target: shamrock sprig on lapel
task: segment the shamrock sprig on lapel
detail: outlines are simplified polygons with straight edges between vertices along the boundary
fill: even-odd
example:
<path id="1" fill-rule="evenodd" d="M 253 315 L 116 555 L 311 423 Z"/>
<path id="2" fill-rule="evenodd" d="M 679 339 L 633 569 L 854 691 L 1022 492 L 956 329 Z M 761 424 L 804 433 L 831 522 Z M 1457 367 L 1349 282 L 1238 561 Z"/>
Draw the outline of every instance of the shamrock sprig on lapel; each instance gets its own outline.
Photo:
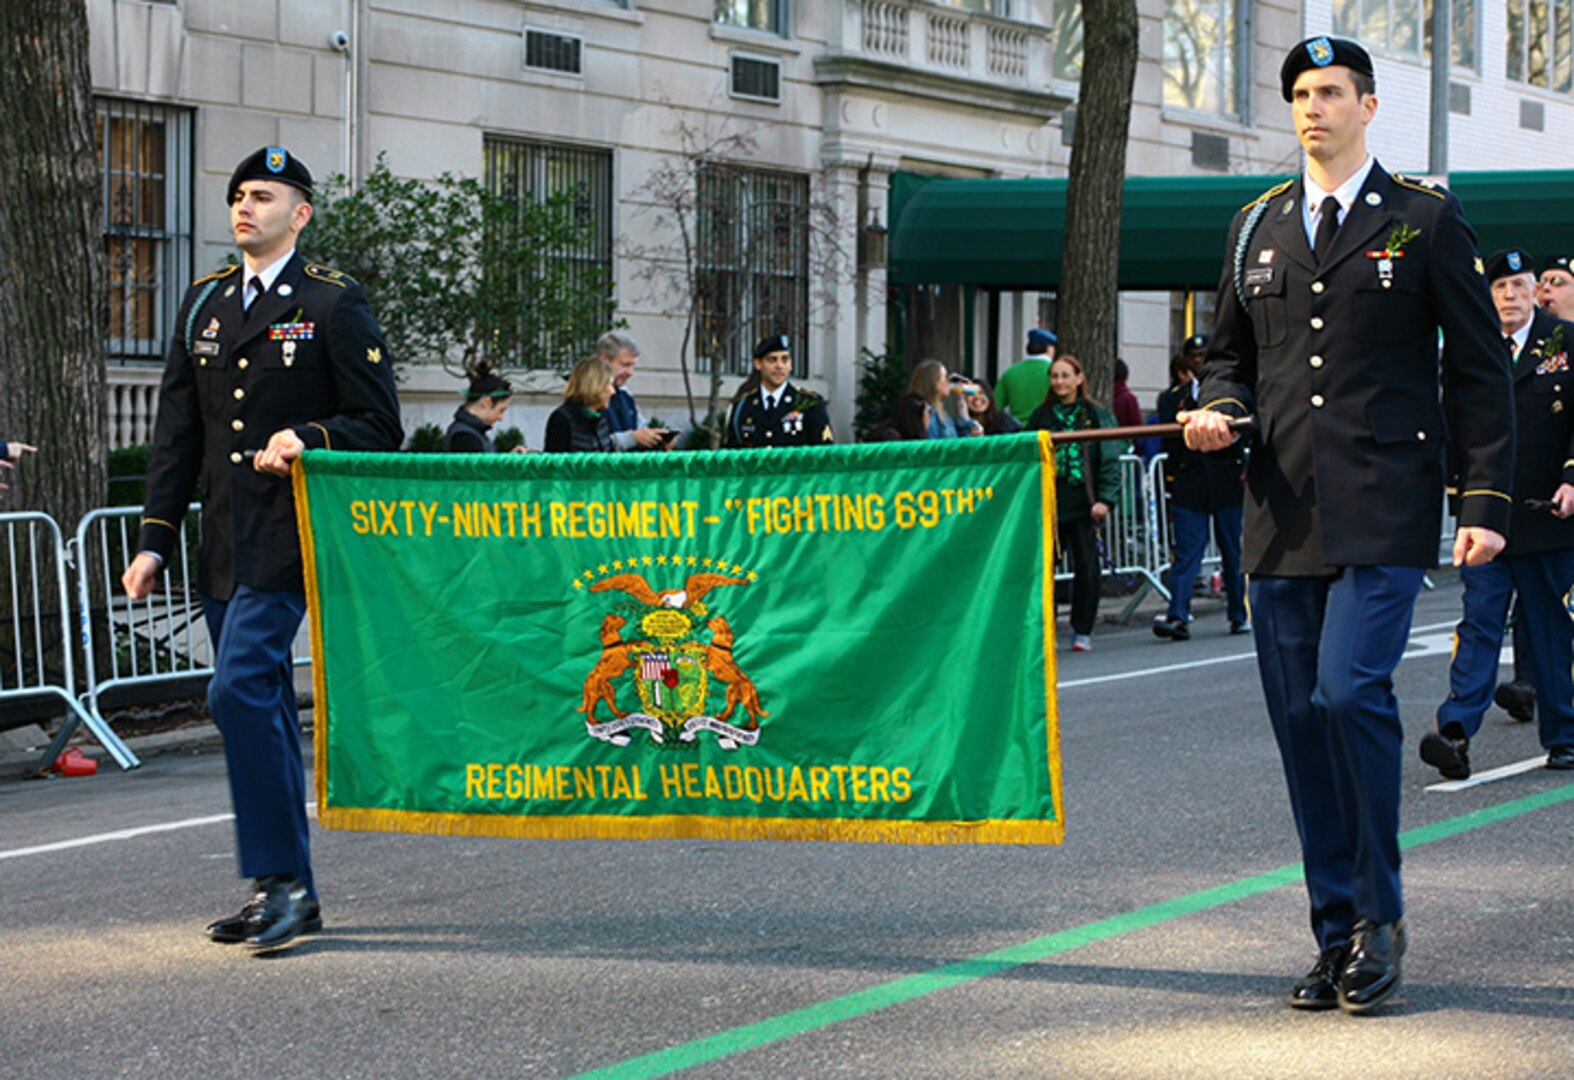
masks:
<path id="1" fill-rule="evenodd" d="M 1389 259 L 1403 257 L 1404 248 L 1412 241 L 1420 236 L 1420 230 L 1409 225 L 1401 223 L 1393 227 L 1386 240 L 1384 249 L 1367 252 L 1367 257 L 1373 259 Z"/>

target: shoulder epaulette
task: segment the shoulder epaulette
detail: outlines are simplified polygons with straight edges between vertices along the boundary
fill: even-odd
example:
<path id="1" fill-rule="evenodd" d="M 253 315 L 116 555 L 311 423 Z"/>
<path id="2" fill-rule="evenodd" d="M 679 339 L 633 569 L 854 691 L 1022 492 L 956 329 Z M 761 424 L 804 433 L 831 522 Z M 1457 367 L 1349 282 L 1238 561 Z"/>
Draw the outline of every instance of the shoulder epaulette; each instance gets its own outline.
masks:
<path id="1" fill-rule="evenodd" d="M 193 287 L 212 281 L 220 279 L 240 269 L 239 264 L 231 264 L 219 270 L 198 278 L 192 282 Z"/>
<path id="2" fill-rule="evenodd" d="M 1284 181 L 1269 189 L 1250 202 L 1244 205 L 1240 210 L 1245 211 L 1288 190 L 1294 184 L 1294 178 Z"/>
<path id="3" fill-rule="evenodd" d="M 304 273 L 309 277 L 332 284 L 341 288 L 354 283 L 352 278 L 340 271 L 320 264 L 313 264 L 304 266 Z"/>
<path id="4" fill-rule="evenodd" d="M 1413 178 L 1397 173 L 1392 173 L 1391 180 L 1403 187 L 1427 194 L 1439 199 L 1447 198 L 1447 190 L 1429 179 L 1421 178 Z"/>
<path id="5" fill-rule="evenodd" d="M 797 397 L 794 404 L 800 411 L 809 409 L 824 403 L 824 399 L 815 392 L 795 387 Z"/>

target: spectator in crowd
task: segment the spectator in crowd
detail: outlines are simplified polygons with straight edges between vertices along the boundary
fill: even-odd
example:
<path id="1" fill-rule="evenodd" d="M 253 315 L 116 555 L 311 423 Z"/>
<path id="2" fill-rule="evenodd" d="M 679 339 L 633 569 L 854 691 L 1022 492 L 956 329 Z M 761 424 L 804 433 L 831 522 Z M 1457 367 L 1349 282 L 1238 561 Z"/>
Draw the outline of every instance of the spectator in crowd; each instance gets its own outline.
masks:
<path id="1" fill-rule="evenodd" d="M 1065 441 L 1055 447 L 1056 511 L 1059 547 L 1069 555 L 1073 574 L 1071 611 L 1072 649 L 1079 652 L 1091 651 L 1091 636 L 1096 619 L 1101 585 L 1098 530 L 1121 495 L 1119 458 L 1124 446 L 1118 441 Z M 1116 427 L 1114 416 L 1087 397 L 1085 371 L 1075 356 L 1058 356 L 1050 368 L 1050 397 L 1029 417 L 1029 429 L 1067 432 Z"/>
<path id="2" fill-rule="evenodd" d="M 872 430 L 866 442 L 912 441 L 927 440 L 931 411 L 930 407 L 919 395 L 912 393 L 903 393 L 894 404 L 890 418 Z"/>
<path id="3" fill-rule="evenodd" d="M 24 453 L 36 452 L 36 448 L 25 443 L 0 441 L 0 471 L 15 469 L 14 462 Z M 0 482 L 0 490 L 6 490 L 8 485 Z"/>
<path id="4" fill-rule="evenodd" d="M 493 453 L 495 449 L 489 434 L 492 428 L 502 421 L 511 403 L 512 391 L 509 381 L 493 372 L 483 360 L 477 366 L 464 393 L 465 401 L 456 411 L 453 419 L 444 435 L 443 448 L 445 452 L 464 453 Z M 514 452 L 526 452 L 522 446 Z"/>
<path id="5" fill-rule="evenodd" d="M 1119 426 L 1141 426 L 1144 422 L 1144 416 L 1139 402 L 1128 386 L 1130 375 L 1128 365 L 1121 359 L 1117 358 L 1114 363 L 1113 375 L 1112 410 Z"/>
<path id="6" fill-rule="evenodd" d="M 1041 327 L 1028 331 L 1025 358 L 1010 367 L 1001 375 L 996 388 L 996 395 L 1000 406 L 1025 424 L 1034 411 L 1047 400 L 1049 392 L 1049 368 L 1055 356 L 1057 336 Z"/>
<path id="7" fill-rule="evenodd" d="M 790 380 L 793 365 L 791 335 L 771 334 L 757 342 L 753 355 L 754 371 L 739 389 L 729 412 L 725 444 L 729 448 L 753 448 L 815 445 L 835 442 L 825 399 L 812 391 L 792 384 Z"/>
<path id="8" fill-rule="evenodd" d="M 1178 641 L 1188 640 L 1192 588 L 1207 545 L 1210 519 L 1221 558 L 1221 573 L 1227 598 L 1230 634 L 1250 632 L 1241 564 L 1244 482 L 1244 450 L 1239 442 L 1219 452 L 1205 454 L 1189 449 L 1178 435 L 1164 440 L 1165 462 L 1164 475 L 1173 543 L 1173 557 L 1169 580 L 1171 596 L 1167 612 L 1154 620 L 1153 631 L 1158 637 Z M 1197 408 L 1202 353 L 1187 351 L 1176 354 L 1170 363 L 1171 386 L 1158 397 L 1157 418 L 1160 423 L 1174 422 L 1179 412 Z"/>
<path id="9" fill-rule="evenodd" d="M 618 451 L 672 449 L 677 432 L 650 425 L 640 410 L 634 396 L 626 387 L 635 371 L 641 351 L 633 336 L 620 330 L 606 332 L 597 342 L 597 354 L 613 371 L 614 392 L 607 410 L 609 425 L 613 435 L 613 448 Z"/>
<path id="10" fill-rule="evenodd" d="M 933 439 L 964 437 L 976 434 L 973 421 L 964 414 L 959 401 L 961 387 L 954 387 L 945 366 L 937 360 L 929 359 L 916 365 L 909 379 L 908 392 L 918 395 L 930 408 L 929 437 Z"/>
<path id="11" fill-rule="evenodd" d="M 992 435 L 1024 431 L 1024 425 L 1008 412 L 1002 410 L 987 382 L 982 379 L 971 380 L 971 393 L 965 388 L 963 400 L 969 416 L 982 430 L 983 434 Z"/>
<path id="12" fill-rule="evenodd" d="M 597 356 L 576 363 L 563 391 L 564 403 L 551 413 L 546 424 L 544 450 L 550 453 L 579 452 L 611 452 L 614 446 L 607 412 L 614 390 L 613 369 Z"/>
<path id="13" fill-rule="evenodd" d="M 1568 320 L 1574 319 L 1574 271 L 1571 267 L 1571 258 L 1567 254 L 1550 257 L 1541 273 L 1536 292 L 1536 301 L 1543 310 L 1553 317 Z"/>

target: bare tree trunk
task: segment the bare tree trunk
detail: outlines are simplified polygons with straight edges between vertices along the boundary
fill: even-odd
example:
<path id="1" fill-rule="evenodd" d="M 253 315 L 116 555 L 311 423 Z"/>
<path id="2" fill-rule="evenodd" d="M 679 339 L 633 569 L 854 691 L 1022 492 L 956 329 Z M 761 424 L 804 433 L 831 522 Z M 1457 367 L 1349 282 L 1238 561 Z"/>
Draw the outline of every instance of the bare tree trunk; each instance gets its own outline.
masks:
<path id="1" fill-rule="evenodd" d="M 1066 233 L 1058 307 L 1059 351 L 1075 355 L 1086 366 L 1091 396 L 1109 402 L 1118 343 L 1118 261 L 1122 196 L 1138 41 L 1138 20 L 1135 0 L 1084 0 L 1084 54 L 1068 183 Z"/>
<path id="2" fill-rule="evenodd" d="M 6 477 L 12 485 L 9 507 L 45 510 L 69 534 L 87 511 L 104 503 L 106 484 L 104 346 L 105 302 L 100 178 L 93 121 L 85 0 L 5 0 L 0 7 L 0 193 L 0 437 L 35 444 L 40 452 Z"/>

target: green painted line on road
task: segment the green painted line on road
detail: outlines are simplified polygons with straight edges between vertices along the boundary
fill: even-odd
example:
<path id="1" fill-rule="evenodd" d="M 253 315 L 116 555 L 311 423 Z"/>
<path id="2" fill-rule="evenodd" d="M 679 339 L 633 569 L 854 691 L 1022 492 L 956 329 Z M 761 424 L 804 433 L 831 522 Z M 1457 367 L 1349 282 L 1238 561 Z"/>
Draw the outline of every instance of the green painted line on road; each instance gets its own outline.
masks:
<path id="1" fill-rule="evenodd" d="M 632 1080 L 664 1076 L 826 1027 L 1091 944 L 1107 940 L 1299 882 L 1302 878 L 1302 866 L 1297 863 L 1098 921 L 1051 934 L 948 965 L 929 972 L 903 978 L 654 1053 L 580 1074 L 571 1080 Z M 1400 844 L 1406 851 L 1574 799 L 1574 783 L 1401 833 Z"/>

